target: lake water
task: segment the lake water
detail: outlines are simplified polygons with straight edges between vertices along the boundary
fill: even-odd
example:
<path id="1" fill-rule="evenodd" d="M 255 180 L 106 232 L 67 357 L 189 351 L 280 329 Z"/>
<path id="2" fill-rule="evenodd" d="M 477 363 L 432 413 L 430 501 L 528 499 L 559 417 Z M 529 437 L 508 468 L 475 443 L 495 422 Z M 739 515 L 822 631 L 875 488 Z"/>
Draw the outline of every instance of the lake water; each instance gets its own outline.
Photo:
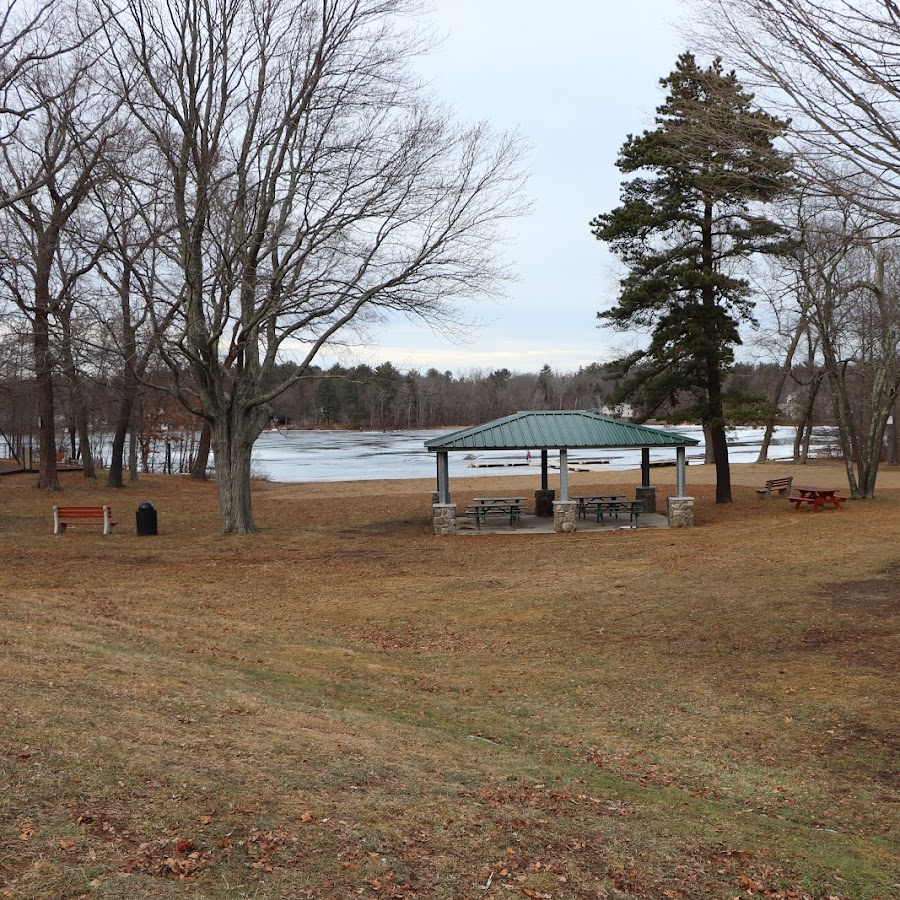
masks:
<path id="1" fill-rule="evenodd" d="M 450 433 L 453 429 L 394 432 L 334 431 L 266 431 L 256 442 L 253 455 L 253 471 L 279 482 L 310 482 L 416 478 L 434 478 L 436 473 L 435 454 L 425 451 L 424 441 Z M 469 463 L 525 463 L 524 451 L 476 451 L 474 460 L 466 459 L 467 453 L 449 453 L 450 477 L 514 475 L 526 472 L 525 466 L 497 467 L 471 467 Z M 762 428 L 737 428 L 729 432 L 729 460 L 736 464 L 755 462 L 764 432 Z M 618 470 L 640 468 L 641 450 L 603 449 L 592 451 L 572 451 L 569 455 L 570 464 L 577 464 L 579 460 L 608 460 L 608 468 Z M 770 460 L 791 458 L 794 428 L 777 428 L 769 453 Z M 703 453 L 703 435 L 700 426 L 684 426 L 672 430 L 698 439 L 702 444 L 687 451 L 689 459 Z M 823 451 L 828 441 L 828 431 L 823 429 L 814 433 L 813 449 Z M 674 450 L 650 450 L 650 461 L 673 461 Z M 540 452 L 533 452 L 532 465 L 540 465 Z M 559 455 L 550 451 L 551 464 Z"/>

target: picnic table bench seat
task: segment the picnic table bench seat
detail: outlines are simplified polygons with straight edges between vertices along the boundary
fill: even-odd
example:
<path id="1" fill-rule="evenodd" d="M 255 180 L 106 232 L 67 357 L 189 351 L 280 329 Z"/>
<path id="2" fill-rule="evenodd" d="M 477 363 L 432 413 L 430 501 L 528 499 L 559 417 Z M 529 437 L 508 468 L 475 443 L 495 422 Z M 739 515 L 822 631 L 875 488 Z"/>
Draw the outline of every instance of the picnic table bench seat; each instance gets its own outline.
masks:
<path id="1" fill-rule="evenodd" d="M 611 515 L 618 519 L 619 512 L 628 513 L 630 522 L 634 522 L 638 527 L 640 514 L 644 511 L 644 504 L 642 500 L 627 500 L 623 498 L 608 499 L 579 498 L 579 510 L 582 516 L 586 517 L 586 513 L 590 511 L 596 514 L 596 520 L 599 524 L 604 522 L 604 516 Z"/>
<path id="2" fill-rule="evenodd" d="M 605 514 L 612 514 L 617 520 L 619 512 L 628 513 L 629 517 L 629 522 L 633 522 L 635 527 L 639 527 L 639 519 L 640 515 L 644 510 L 644 504 L 642 500 L 617 500 L 615 501 L 601 501 L 597 502 L 596 507 L 597 523 L 603 523 Z"/>
<path id="3" fill-rule="evenodd" d="M 793 479 L 792 475 L 786 477 L 767 480 L 763 488 L 757 489 L 757 493 L 760 499 L 769 499 L 774 495 L 784 496 L 790 493 Z"/>
<path id="4" fill-rule="evenodd" d="M 112 520 L 111 507 L 107 505 L 98 506 L 53 506 L 54 520 L 54 534 L 64 533 L 69 525 L 78 526 L 84 525 L 102 527 L 104 535 L 111 534 L 118 523 Z"/>
<path id="5" fill-rule="evenodd" d="M 841 509 L 842 504 L 849 498 L 840 496 L 832 495 L 827 497 L 815 496 L 788 496 L 786 499 L 794 504 L 794 509 L 799 510 L 803 504 L 812 504 L 814 512 L 819 510 L 823 505 L 828 504 L 832 505 L 837 509 Z"/>
<path id="6" fill-rule="evenodd" d="M 602 502 L 610 503 L 624 501 L 627 499 L 624 495 L 597 495 L 575 496 L 569 498 L 577 503 L 577 515 L 583 518 L 586 518 L 588 511 L 595 513 L 598 511 L 598 504 Z"/>

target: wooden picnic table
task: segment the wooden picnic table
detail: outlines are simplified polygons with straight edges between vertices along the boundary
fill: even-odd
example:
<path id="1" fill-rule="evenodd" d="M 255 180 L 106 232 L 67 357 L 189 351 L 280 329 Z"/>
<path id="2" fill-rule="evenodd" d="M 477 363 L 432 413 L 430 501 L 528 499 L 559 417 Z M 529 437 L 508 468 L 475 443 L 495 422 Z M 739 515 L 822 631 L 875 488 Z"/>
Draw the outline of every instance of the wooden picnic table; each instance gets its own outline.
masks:
<path id="1" fill-rule="evenodd" d="M 586 495 L 584 496 L 574 496 L 570 498 L 577 502 L 577 514 L 581 517 L 585 519 L 588 509 L 597 510 L 597 504 L 602 503 L 608 503 L 621 502 L 626 500 L 625 495 Z"/>
<path id="2" fill-rule="evenodd" d="M 835 509 L 840 509 L 842 504 L 846 501 L 847 497 L 837 496 L 837 489 L 812 486 L 796 486 L 792 489 L 797 493 L 787 498 L 794 506 L 795 510 L 799 510 L 801 506 L 807 504 L 812 505 L 814 513 L 827 504 L 833 505 Z"/>
<path id="3" fill-rule="evenodd" d="M 509 516 L 510 525 L 514 525 L 520 518 L 525 497 L 475 497 L 471 506 L 467 507 L 467 514 L 474 516 L 478 529 L 480 530 L 482 520 L 486 520 L 489 515 Z"/>

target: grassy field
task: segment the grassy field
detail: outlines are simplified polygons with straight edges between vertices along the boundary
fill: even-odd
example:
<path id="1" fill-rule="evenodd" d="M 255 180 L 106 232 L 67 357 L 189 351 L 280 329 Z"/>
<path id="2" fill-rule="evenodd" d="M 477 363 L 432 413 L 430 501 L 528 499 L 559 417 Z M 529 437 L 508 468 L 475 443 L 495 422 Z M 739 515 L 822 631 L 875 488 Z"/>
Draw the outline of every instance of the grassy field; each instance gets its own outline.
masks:
<path id="1" fill-rule="evenodd" d="M 311 485 L 256 484 L 254 505 L 263 533 L 243 538 L 220 535 L 214 486 L 152 476 L 118 493 L 67 473 L 61 495 L 38 493 L 27 475 L 3 477 L 0 495 L 0 896 L 4 898 L 619 898 L 897 898 L 900 894 L 898 811 L 900 552 L 900 473 L 885 471 L 879 498 L 815 514 L 757 500 L 753 488 L 789 467 L 735 467 L 735 503 L 716 507 L 708 467 L 689 467 L 689 485 L 696 499 L 697 528 L 571 535 L 433 537 L 429 532 L 430 481 Z M 94 530 L 52 536 L 53 503 L 112 503 L 121 532 L 105 538 Z M 520 477 L 453 482 L 460 504 L 477 492 L 533 490 L 533 481 Z M 635 484 L 638 473 L 572 476 L 575 492 Z M 147 498 L 159 509 L 160 536 L 136 538 L 133 511 Z M 838 467 L 822 465 L 802 478 L 837 486 L 846 483 Z"/>

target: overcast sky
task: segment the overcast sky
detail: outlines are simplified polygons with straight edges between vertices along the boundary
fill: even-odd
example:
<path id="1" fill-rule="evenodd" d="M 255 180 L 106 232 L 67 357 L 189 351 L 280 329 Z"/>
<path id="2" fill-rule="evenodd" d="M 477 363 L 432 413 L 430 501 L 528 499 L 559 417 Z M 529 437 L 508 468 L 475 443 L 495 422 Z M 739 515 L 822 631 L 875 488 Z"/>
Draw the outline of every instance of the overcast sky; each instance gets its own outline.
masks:
<path id="1" fill-rule="evenodd" d="M 453 107 L 461 121 L 488 120 L 497 131 L 518 130 L 531 146 L 529 192 L 534 211 L 515 225 L 507 257 L 518 275 L 505 301 L 479 303 L 477 313 L 486 324 L 462 343 L 401 320 L 372 334 L 373 346 L 358 348 L 340 361 L 391 362 L 401 369 L 434 367 L 459 373 L 505 367 L 518 372 L 536 371 L 547 362 L 557 371 L 574 371 L 580 366 L 609 359 L 625 339 L 605 329 L 597 329 L 596 312 L 616 299 L 616 272 L 613 259 L 589 231 L 590 218 L 618 204 L 620 176 L 614 162 L 626 135 L 651 127 L 655 108 L 663 99 L 657 82 L 673 69 L 677 55 L 686 48 L 676 26 L 683 9 L 680 0 L 556 0 L 435 0 L 434 25 L 446 39 L 421 65 L 439 97 Z"/>

